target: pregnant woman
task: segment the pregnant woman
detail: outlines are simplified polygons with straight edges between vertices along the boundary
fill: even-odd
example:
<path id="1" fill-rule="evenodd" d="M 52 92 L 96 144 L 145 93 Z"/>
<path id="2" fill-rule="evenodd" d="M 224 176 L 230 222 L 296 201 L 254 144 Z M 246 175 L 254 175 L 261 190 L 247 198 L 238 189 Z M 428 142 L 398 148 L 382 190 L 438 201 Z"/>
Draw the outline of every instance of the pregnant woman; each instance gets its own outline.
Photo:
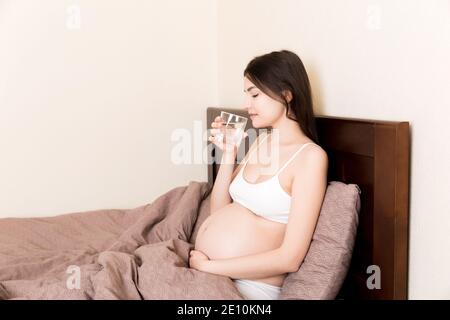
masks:
<path id="1" fill-rule="evenodd" d="M 223 151 L 219 169 L 211 194 L 211 213 L 199 228 L 195 243 L 195 249 L 190 252 L 190 267 L 201 271 L 230 277 L 245 299 L 277 299 L 287 273 L 298 270 L 309 248 L 323 201 L 327 185 L 328 156 L 318 144 L 309 79 L 301 59 L 293 52 L 283 50 L 256 57 L 250 62 L 244 72 L 245 106 L 254 128 L 270 128 L 259 135 L 240 164 L 235 168 L 238 146 L 221 142 L 213 136 L 223 130 L 224 123 L 219 116 L 214 120 L 209 140 Z"/>

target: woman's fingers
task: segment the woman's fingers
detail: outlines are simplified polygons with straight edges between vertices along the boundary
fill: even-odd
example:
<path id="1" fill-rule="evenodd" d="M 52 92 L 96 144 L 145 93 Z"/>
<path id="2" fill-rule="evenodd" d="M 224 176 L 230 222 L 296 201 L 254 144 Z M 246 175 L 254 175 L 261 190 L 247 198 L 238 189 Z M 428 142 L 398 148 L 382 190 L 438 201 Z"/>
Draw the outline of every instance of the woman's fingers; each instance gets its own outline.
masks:
<path id="1" fill-rule="evenodd" d="M 223 127 L 223 123 L 221 122 L 212 122 L 211 125 L 211 127 L 216 128 Z"/>
<path id="2" fill-rule="evenodd" d="M 218 118 L 217 116 L 211 124 L 212 127 L 217 127 L 222 125 L 224 121 L 223 120 L 219 115 Z"/>
<path id="3" fill-rule="evenodd" d="M 222 128 L 218 128 L 220 129 L 212 129 L 211 128 L 210 133 L 214 135 L 214 134 L 223 133 L 224 133 L 224 129 Z"/>
<path id="4" fill-rule="evenodd" d="M 223 119 L 219 116 L 217 116 L 211 124 L 212 129 L 210 129 L 210 134 L 212 135 L 208 137 L 208 141 L 210 141 L 222 150 L 224 150 L 224 148 L 229 148 L 229 146 L 225 145 L 222 136 L 223 138 L 224 132 L 224 123 Z"/>
<path id="5" fill-rule="evenodd" d="M 220 140 L 222 139 L 217 139 L 216 137 L 212 136 L 211 136 L 207 139 L 210 141 L 222 150 L 224 146 L 222 141 Z"/>

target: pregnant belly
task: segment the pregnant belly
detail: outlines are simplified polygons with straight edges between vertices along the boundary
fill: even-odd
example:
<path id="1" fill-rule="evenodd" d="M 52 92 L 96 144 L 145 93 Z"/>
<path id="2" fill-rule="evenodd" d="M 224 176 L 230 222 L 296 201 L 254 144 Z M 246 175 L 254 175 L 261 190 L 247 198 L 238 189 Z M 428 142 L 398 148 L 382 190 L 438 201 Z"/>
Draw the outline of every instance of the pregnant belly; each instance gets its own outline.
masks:
<path id="1" fill-rule="evenodd" d="M 278 248 L 282 243 L 286 225 L 281 223 L 271 221 L 256 215 L 248 209 L 237 203 L 232 203 L 215 212 L 206 219 L 200 227 L 195 242 L 195 249 L 204 252 L 211 260 L 220 259 L 233 258 L 246 255 L 261 253 Z M 256 279 L 252 279 L 281 287 L 286 274 L 282 274 L 266 278 Z"/>

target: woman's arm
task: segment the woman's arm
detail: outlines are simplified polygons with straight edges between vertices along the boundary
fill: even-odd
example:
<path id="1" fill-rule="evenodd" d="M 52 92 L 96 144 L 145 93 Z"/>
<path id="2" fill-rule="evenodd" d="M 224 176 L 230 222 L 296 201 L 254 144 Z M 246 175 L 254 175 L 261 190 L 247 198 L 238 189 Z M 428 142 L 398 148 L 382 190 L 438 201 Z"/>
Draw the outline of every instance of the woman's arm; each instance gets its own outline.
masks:
<path id="1" fill-rule="evenodd" d="M 302 263 L 309 249 L 321 210 L 327 187 L 328 158 L 326 152 L 320 148 L 311 148 L 305 151 L 304 157 L 300 160 L 304 170 L 296 170 L 302 173 L 295 175 L 292 185 L 292 196 L 290 212 L 283 242 L 281 246 L 291 260 L 290 264 L 294 266 L 294 269 L 298 269 Z"/>
<path id="2" fill-rule="evenodd" d="M 293 260 L 286 255 L 280 247 L 266 252 L 233 258 L 212 260 L 205 260 L 199 265 L 198 270 L 205 272 L 227 276 L 233 279 L 257 279 L 269 277 L 295 271 L 294 266 L 289 263 Z"/>
<path id="3" fill-rule="evenodd" d="M 229 194 L 228 189 L 232 179 L 232 174 L 235 166 L 235 162 L 236 154 L 229 152 L 223 152 L 223 153 L 220 165 L 211 194 L 210 206 L 210 210 L 211 214 L 230 203 L 232 199 Z"/>
<path id="4" fill-rule="evenodd" d="M 219 169 L 214 182 L 213 188 L 211 192 L 210 208 L 210 214 L 213 214 L 214 212 L 232 202 L 232 200 L 229 194 L 229 187 L 231 182 L 240 170 L 242 166 L 242 162 L 246 161 L 249 155 L 259 142 L 260 136 L 258 136 L 249 148 L 249 150 L 244 158 L 239 165 L 235 169 L 235 162 L 237 154 L 237 151 L 233 152 L 223 152 L 221 161 Z"/>

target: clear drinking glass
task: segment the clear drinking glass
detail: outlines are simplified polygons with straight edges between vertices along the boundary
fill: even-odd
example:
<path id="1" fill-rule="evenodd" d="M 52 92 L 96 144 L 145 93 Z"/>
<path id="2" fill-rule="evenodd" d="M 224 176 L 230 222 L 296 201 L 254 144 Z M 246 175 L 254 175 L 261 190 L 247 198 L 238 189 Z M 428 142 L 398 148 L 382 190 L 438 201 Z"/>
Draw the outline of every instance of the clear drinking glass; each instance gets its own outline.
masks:
<path id="1" fill-rule="evenodd" d="M 226 144 L 233 144 L 239 146 L 241 142 L 246 126 L 248 118 L 244 117 L 223 111 L 222 110 L 220 116 L 224 122 L 223 132 L 216 134 L 216 137 L 221 141 Z"/>

